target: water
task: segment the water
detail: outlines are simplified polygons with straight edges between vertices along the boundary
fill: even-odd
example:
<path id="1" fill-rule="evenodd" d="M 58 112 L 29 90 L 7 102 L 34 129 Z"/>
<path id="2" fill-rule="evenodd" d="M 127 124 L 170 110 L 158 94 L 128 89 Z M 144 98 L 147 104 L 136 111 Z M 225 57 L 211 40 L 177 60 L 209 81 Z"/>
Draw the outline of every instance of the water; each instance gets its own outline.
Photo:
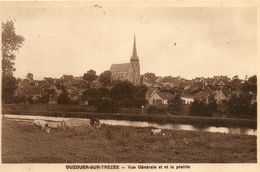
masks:
<path id="1" fill-rule="evenodd" d="M 256 129 L 244 128 L 239 128 L 219 127 L 214 126 L 198 127 L 193 125 L 181 124 L 163 124 L 148 122 L 126 121 L 128 120 L 100 120 L 101 124 L 114 125 L 126 126 L 139 127 L 151 127 L 163 129 L 178 130 L 197 131 L 201 131 L 215 133 L 238 134 L 237 135 L 241 134 L 242 135 L 257 135 L 257 131 Z M 26 121 L 30 120 L 39 119 L 53 121 L 60 121 L 72 119 L 76 119 L 74 118 L 54 117 L 38 116 L 22 115 L 18 115 L 6 114 L 5 117 L 10 118 L 21 121 Z M 85 119 L 79 118 L 75 118 L 78 119 L 83 120 Z"/>

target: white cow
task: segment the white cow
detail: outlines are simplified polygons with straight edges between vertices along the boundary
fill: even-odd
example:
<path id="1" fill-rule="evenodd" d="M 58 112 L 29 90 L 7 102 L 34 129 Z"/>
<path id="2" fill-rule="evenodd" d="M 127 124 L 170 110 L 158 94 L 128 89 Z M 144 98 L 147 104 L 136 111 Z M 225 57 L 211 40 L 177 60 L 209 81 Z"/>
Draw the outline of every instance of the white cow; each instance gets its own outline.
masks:
<path id="1" fill-rule="evenodd" d="M 65 122 L 66 121 L 49 121 L 48 123 L 47 121 L 47 126 L 50 128 L 57 129 L 61 129 L 65 130 L 66 127 Z"/>
<path id="2" fill-rule="evenodd" d="M 83 127 L 81 126 L 86 127 L 92 127 L 97 129 L 101 128 L 101 124 L 99 120 L 100 119 L 94 118 L 90 119 L 70 119 L 64 122 L 65 124 L 65 128 L 70 128 Z"/>
<path id="3" fill-rule="evenodd" d="M 162 132 L 162 129 L 153 129 L 151 130 L 154 135 L 156 135 Z"/>
<path id="4" fill-rule="evenodd" d="M 42 131 L 46 131 L 48 134 L 50 132 L 50 128 L 48 127 L 48 123 L 46 121 L 38 119 L 37 119 L 33 121 L 34 127 L 36 131 L 38 127 L 41 127 Z"/>
<path id="5" fill-rule="evenodd" d="M 90 121 L 89 119 L 83 119 L 85 120 L 79 119 L 68 119 L 70 120 L 66 120 L 65 123 L 66 128 L 73 128 L 85 126 L 89 127 L 91 126 Z"/>

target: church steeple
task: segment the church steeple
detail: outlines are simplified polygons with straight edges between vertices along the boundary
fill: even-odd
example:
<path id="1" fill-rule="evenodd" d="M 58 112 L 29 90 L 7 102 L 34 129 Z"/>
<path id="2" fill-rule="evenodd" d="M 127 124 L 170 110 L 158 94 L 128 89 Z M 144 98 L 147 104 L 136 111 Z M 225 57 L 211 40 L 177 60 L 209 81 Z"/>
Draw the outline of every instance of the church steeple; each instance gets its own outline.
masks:
<path id="1" fill-rule="evenodd" d="M 134 39 L 133 48 L 133 52 L 131 58 L 130 62 L 131 61 L 139 61 L 136 48 L 136 39 L 134 34 Z"/>

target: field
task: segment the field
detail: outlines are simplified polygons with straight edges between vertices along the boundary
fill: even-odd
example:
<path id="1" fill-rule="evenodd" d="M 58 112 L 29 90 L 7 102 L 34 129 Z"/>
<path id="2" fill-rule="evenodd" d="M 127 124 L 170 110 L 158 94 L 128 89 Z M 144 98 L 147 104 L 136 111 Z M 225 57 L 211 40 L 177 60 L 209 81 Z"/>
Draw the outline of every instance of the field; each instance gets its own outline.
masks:
<path id="1" fill-rule="evenodd" d="M 103 126 L 98 130 L 91 128 L 83 127 L 75 129 L 69 129 L 65 131 L 61 130 L 54 130 L 50 133 L 38 132 L 34 131 L 30 123 L 16 121 L 2 118 L 2 162 L 5 163 L 100 163 L 108 163 L 112 162 L 123 163 L 151 163 L 155 162 L 160 163 L 238 163 L 256 163 L 256 136 L 236 135 L 232 135 L 215 133 L 184 131 L 179 131 L 163 130 L 164 135 L 151 135 L 151 128 L 140 128 L 117 126 Z"/>

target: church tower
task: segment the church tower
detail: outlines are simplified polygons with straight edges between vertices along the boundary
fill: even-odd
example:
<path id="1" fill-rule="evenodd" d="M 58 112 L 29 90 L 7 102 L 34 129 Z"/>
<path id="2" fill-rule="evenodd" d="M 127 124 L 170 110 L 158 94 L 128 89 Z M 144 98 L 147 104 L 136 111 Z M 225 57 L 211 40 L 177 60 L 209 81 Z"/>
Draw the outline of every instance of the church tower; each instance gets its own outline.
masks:
<path id="1" fill-rule="evenodd" d="M 133 51 L 130 61 L 130 63 L 132 67 L 131 76 L 132 74 L 131 79 L 132 81 L 131 82 L 135 85 L 139 85 L 140 83 L 140 68 L 139 59 L 137 54 L 136 43 L 136 39 L 134 35 Z"/>

